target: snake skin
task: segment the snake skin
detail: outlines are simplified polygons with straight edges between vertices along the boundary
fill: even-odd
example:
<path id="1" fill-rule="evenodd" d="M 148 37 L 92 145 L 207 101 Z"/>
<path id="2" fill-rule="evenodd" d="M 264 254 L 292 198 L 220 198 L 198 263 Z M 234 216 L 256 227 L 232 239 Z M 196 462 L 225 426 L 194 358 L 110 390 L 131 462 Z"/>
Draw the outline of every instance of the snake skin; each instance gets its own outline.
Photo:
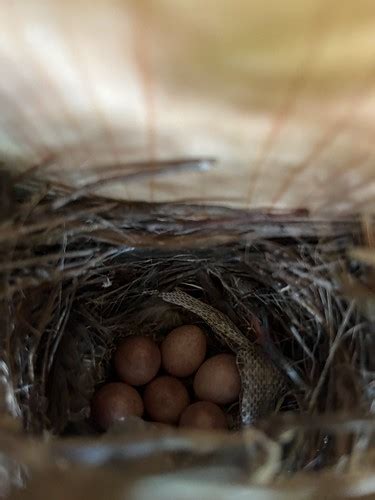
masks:
<path id="1" fill-rule="evenodd" d="M 250 341 L 225 314 L 180 290 L 176 290 L 172 292 L 163 292 L 159 295 L 164 301 L 181 307 L 195 314 L 207 323 L 219 339 L 229 347 L 236 355 L 237 364 L 240 374 L 242 383 L 241 406 L 241 420 L 243 425 L 248 425 L 260 418 L 266 417 L 274 410 L 277 402 L 286 389 L 286 383 L 283 375 L 261 348 Z"/>

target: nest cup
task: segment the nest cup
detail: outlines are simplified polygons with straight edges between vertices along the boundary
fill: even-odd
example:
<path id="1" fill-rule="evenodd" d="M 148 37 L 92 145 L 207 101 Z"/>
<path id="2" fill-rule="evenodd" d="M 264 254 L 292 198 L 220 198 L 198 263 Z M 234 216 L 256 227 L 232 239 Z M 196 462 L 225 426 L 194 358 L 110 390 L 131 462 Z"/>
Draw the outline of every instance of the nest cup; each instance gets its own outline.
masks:
<path id="1" fill-rule="evenodd" d="M 370 287 L 368 267 L 346 255 L 346 249 L 364 242 L 360 220 L 355 217 L 333 220 L 309 220 L 303 212 L 275 214 L 183 205 L 137 204 L 118 202 L 95 196 L 77 196 L 59 185 L 48 189 L 40 183 L 25 183 L 14 187 L 11 214 L 3 226 L 2 303 L 5 319 L 2 351 L 4 411 L 21 419 L 26 432 L 34 435 L 46 430 L 53 433 L 86 435 L 93 432 L 89 419 L 90 400 L 96 387 L 112 376 L 111 359 L 117 343 L 126 335 L 151 335 L 158 341 L 176 326 L 188 323 L 200 324 L 207 333 L 210 353 L 229 352 L 236 354 L 242 381 L 242 392 L 239 404 L 227 408 L 234 428 L 248 423 L 244 410 L 253 399 L 254 367 L 252 357 L 244 355 L 243 345 L 257 345 L 285 383 L 285 391 L 272 407 L 263 408 L 255 424 L 272 434 L 272 415 L 303 415 L 307 418 L 331 413 L 366 414 L 371 408 L 371 380 L 366 369 L 373 344 L 371 321 L 367 309 L 346 297 L 354 291 L 352 285 Z M 290 445 L 285 466 L 300 471 L 313 462 L 319 468 L 339 460 L 337 441 L 317 426 L 299 444 L 300 433 Z M 177 290 L 211 308 L 209 314 L 201 315 L 167 298 Z M 230 331 L 217 328 L 217 314 L 220 322 L 231 325 Z"/>

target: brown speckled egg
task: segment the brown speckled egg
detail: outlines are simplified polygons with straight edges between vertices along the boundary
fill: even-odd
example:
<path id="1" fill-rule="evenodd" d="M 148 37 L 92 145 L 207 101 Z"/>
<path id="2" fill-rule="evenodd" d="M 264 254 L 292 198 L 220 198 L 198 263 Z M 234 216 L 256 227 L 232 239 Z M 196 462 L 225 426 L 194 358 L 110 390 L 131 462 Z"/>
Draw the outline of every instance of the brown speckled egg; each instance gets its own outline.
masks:
<path id="1" fill-rule="evenodd" d="M 239 396 L 241 388 L 241 382 L 238 370 L 236 364 L 235 356 L 230 354 L 220 354 L 210 358 L 203 363 L 197 372 L 194 379 L 194 390 L 197 396 L 200 400 L 209 401 L 218 404 L 226 404 L 231 403 L 237 400 Z"/>
<path id="2" fill-rule="evenodd" d="M 141 397 L 135 389 L 124 383 L 110 383 L 101 387 L 94 395 L 91 404 L 91 416 L 96 423 L 102 430 L 106 430 L 113 424 L 123 420 L 127 417 L 132 416 L 141 417 L 144 410 L 144 406 Z"/>
<path id="3" fill-rule="evenodd" d="M 199 401 L 187 407 L 181 415 L 179 423 L 180 427 L 185 427 L 199 429 L 227 429 L 228 427 L 226 416 L 219 406 L 213 403 L 205 401 Z"/>
<path id="4" fill-rule="evenodd" d="M 136 386 L 143 385 L 151 381 L 156 375 L 160 367 L 161 361 L 161 356 L 160 351 L 156 343 L 150 337 L 134 336 L 122 341 L 115 352 L 114 361 L 116 371 L 120 379 L 128 384 Z"/>
<path id="5" fill-rule="evenodd" d="M 165 338 L 161 345 L 162 363 L 165 370 L 172 375 L 179 377 L 185 377 L 194 373 L 204 361 L 206 353 L 206 338 L 204 332 L 198 327 L 194 325 L 185 325 L 172 330 Z"/>
<path id="6" fill-rule="evenodd" d="M 189 398 L 187 390 L 180 380 L 169 376 L 161 376 L 149 383 L 146 388 L 144 394 L 144 400 L 145 408 L 148 414 L 153 421 L 171 424 L 177 423 L 182 412 L 189 405 Z"/>

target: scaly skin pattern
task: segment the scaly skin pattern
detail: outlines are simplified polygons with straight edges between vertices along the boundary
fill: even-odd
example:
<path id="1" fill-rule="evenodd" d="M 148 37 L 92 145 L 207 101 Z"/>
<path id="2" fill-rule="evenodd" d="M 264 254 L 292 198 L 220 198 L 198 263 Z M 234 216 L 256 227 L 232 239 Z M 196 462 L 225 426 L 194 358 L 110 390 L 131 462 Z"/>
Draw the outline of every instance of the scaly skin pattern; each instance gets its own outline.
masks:
<path id="1" fill-rule="evenodd" d="M 283 375 L 266 354 L 261 347 L 252 343 L 225 314 L 180 290 L 176 290 L 172 292 L 163 292 L 158 295 L 166 302 L 182 307 L 201 318 L 214 332 L 221 342 L 225 343 L 236 355 L 236 359 L 242 382 L 241 407 L 241 419 L 243 425 L 248 425 L 260 418 L 266 417 L 274 410 L 277 402 L 286 389 L 286 383 Z"/>

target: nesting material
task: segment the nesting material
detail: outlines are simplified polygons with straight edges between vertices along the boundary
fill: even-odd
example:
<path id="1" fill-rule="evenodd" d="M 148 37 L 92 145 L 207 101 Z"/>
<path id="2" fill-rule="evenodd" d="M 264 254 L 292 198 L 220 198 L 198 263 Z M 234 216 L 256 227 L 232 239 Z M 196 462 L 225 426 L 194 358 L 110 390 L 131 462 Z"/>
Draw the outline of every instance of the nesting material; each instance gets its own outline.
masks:
<path id="1" fill-rule="evenodd" d="M 305 212 L 281 213 L 234 211 L 222 208 L 185 205 L 130 204 L 88 195 L 83 188 L 78 193 L 60 185 L 52 187 L 26 181 L 12 192 L 9 215 L 0 227 L 1 283 L 0 295 L 4 324 L 0 354 L 2 375 L 3 411 L 19 419 L 27 433 L 93 434 L 87 424 L 90 414 L 90 403 L 97 388 L 111 378 L 113 354 L 125 335 L 155 336 L 159 344 L 174 328 L 190 324 L 201 326 L 207 334 L 209 357 L 223 354 L 235 356 L 241 380 L 240 401 L 224 409 L 231 429 L 255 423 L 277 440 L 289 435 L 288 448 L 283 450 L 279 473 L 332 467 L 361 446 L 361 454 L 365 448 L 363 436 L 352 435 L 350 440 L 340 442 L 335 433 L 336 414 L 368 416 L 373 402 L 373 301 L 375 286 L 369 267 L 346 251 L 354 247 L 369 245 L 371 228 L 364 231 L 359 217 L 309 218 Z M 178 416 L 190 404 L 184 395 Z M 291 417 L 302 418 L 297 425 Z"/>

